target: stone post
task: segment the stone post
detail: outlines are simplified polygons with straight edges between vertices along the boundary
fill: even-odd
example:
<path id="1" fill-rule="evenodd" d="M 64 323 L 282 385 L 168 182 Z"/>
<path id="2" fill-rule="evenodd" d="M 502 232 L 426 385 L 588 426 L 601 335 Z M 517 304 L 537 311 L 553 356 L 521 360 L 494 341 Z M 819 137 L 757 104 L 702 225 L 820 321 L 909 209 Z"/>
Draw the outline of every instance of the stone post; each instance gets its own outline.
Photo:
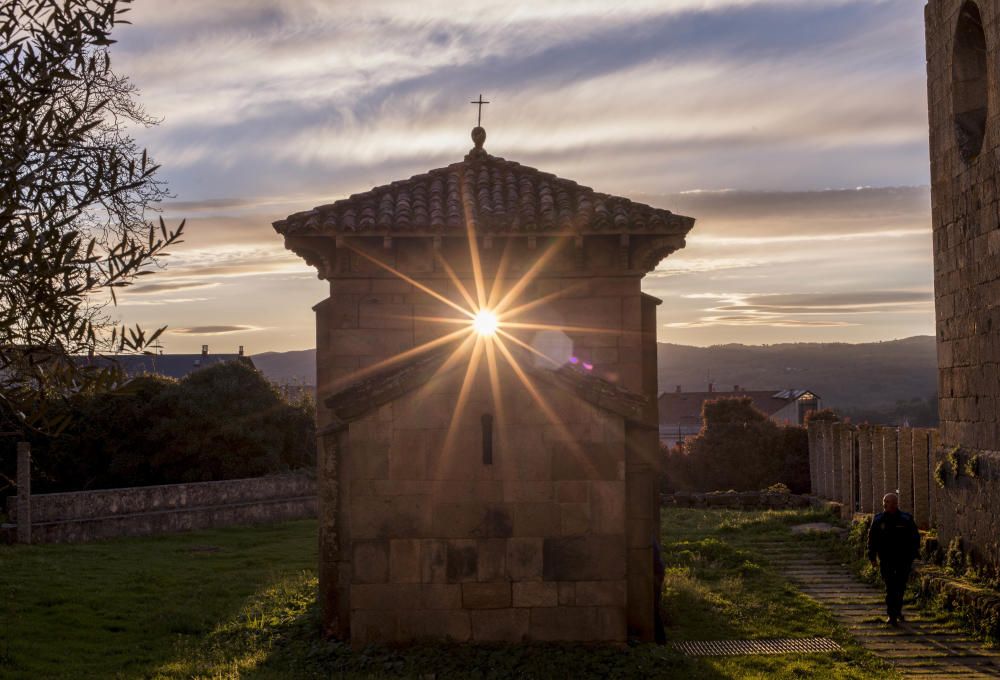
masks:
<path id="1" fill-rule="evenodd" d="M 819 467 L 818 444 L 818 422 L 813 422 L 809 424 L 807 431 L 808 441 L 810 480 L 810 493 L 814 495 L 819 495 Z"/>
<path id="2" fill-rule="evenodd" d="M 840 501 L 848 509 L 848 515 L 853 515 L 856 505 L 855 493 L 856 487 L 854 464 L 854 450 L 856 434 L 856 429 L 850 425 L 842 425 L 840 431 L 841 469 L 841 485 L 842 491 Z"/>
<path id="3" fill-rule="evenodd" d="M 942 456 L 940 436 L 940 430 L 931 430 L 929 434 L 928 443 L 928 465 L 929 475 L 932 473 L 936 466 L 938 459 Z M 929 484 L 928 505 L 929 510 L 928 521 L 928 525 L 932 527 L 935 526 L 937 518 L 937 493 L 939 490 L 935 482 L 932 488 Z"/>
<path id="4" fill-rule="evenodd" d="M 830 456 L 831 479 L 829 484 L 831 493 L 830 498 L 837 502 L 842 502 L 843 490 L 843 477 L 842 472 L 843 460 L 841 442 L 841 424 L 837 423 L 835 424 L 830 424 L 829 431 L 830 439 L 829 446 L 831 455 Z"/>
<path id="5" fill-rule="evenodd" d="M 876 513 L 882 511 L 882 498 L 885 493 L 885 456 L 884 452 L 885 444 L 885 426 L 875 426 L 872 430 L 872 511 Z"/>
<path id="6" fill-rule="evenodd" d="M 830 422 L 823 422 L 824 445 L 825 461 L 825 497 L 831 500 L 836 500 L 836 490 L 835 486 L 836 474 L 836 465 L 834 456 L 837 444 L 834 429 L 834 424 Z"/>
<path id="7" fill-rule="evenodd" d="M 909 428 L 900 428 L 898 435 L 898 475 L 900 495 L 900 506 L 904 511 L 912 513 L 914 505 L 913 492 L 913 449 L 912 445 L 913 431 Z"/>
<path id="8" fill-rule="evenodd" d="M 17 543 L 31 544 L 31 461 L 30 444 L 26 442 L 17 442 Z"/>
<path id="9" fill-rule="evenodd" d="M 898 463 L 898 429 L 886 427 L 883 431 L 883 467 L 884 473 L 883 482 L 884 490 L 877 500 L 880 502 L 882 495 L 891 491 L 895 491 L 899 488 Z"/>
<path id="10" fill-rule="evenodd" d="M 925 429 L 913 430 L 912 446 L 913 503 L 913 515 L 918 526 L 924 529 L 929 528 L 930 518 L 930 497 L 931 493 L 929 443 L 929 431 Z"/>
<path id="11" fill-rule="evenodd" d="M 872 427 L 862 426 L 858 431 L 859 445 L 859 456 L 860 506 L 861 512 L 868 513 L 873 511 L 872 499 L 873 495 L 873 442 L 874 436 Z"/>

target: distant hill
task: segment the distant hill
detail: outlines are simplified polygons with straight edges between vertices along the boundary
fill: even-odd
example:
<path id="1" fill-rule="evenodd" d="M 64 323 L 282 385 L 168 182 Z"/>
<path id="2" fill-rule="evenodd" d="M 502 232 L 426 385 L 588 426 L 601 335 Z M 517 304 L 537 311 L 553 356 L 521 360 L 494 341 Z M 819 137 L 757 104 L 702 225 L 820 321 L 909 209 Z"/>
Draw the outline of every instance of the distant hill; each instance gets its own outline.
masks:
<path id="1" fill-rule="evenodd" d="M 806 388 L 818 394 L 826 406 L 852 410 L 879 409 L 916 398 L 925 399 L 936 394 L 937 386 L 935 337 L 917 336 L 900 340 L 858 344 L 834 343 L 800 343 L 751 346 L 731 344 L 703 348 L 660 343 L 658 349 L 660 391 L 668 391 L 680 384 L 684 390 L 697 391 L 707 390 L 708 374 L 719 390 L 729 391 L 737 384 L 743 388 L 760 390 L 767 389 Z"/>
<path id="2" fill-rule="evenodd" d="M 315 349 L 308 349 L 285 352 L 267 352 L 250 356 L 253 362 L 263 375 L 273 382 L 281 384 L 293 384 L 316 385 L 315 361 L 316 354 Z"/>
<path id="3" fill-rule="evenodd" d="M 858 344 L 834 343 L 799 343 L 752 346 L 736 344 L 702 347 L 660 343 L 658 349 L 660 391 L 674 390 L 677 384 L 687 391 L 707 390 L 708 374 L 719 390 L 727 391 L 737 384 L 746 389 L 762 390 L 769 389 L 805 388 L 816 392 L 827 406 L 856 410 L 887 408 L 902 400 L 925 399 L 936 394 L 936 345 L 933 336 L 919 336 L 900 340 Z M 278 383 L 315 384 L 315 349 L 286 352 L 271 352 L 255 355 L 251 358 L 265 376 Z"/>

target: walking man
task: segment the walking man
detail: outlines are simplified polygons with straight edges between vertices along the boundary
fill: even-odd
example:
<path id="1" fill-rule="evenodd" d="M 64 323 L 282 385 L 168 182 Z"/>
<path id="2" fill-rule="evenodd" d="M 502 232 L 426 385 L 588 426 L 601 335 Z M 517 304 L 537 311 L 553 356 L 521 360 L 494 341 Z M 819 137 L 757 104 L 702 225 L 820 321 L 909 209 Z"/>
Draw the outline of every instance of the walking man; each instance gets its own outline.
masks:
<path id="1" fill-rule="evenodd" d="M 913 560 L 918 556 L 920 545 L 919 531 L 911 515 L 899 510 L 899 499 L 897 493 L 887 493 L 883 499 L 884 512 L 875 515 L 869 533 L 867 543 L 867 554 L 872 565 L 878 567 L 886 586 L 886 604 L 888 617 L 886 623 L 895 627 L 904 618 L 902 612 L 903 599 Z"/>

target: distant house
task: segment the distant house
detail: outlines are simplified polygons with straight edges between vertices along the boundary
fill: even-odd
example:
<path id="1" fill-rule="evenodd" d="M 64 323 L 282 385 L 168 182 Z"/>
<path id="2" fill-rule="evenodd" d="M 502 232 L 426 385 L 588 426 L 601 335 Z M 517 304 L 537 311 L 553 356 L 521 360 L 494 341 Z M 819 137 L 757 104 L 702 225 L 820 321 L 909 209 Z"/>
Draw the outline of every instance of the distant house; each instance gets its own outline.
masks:
<path id="1" fill-rule="evenodd" d="M 771 390 L 746 390 L 737 385 L 730 391 L 717 391 L 710 384 L 707 392 L 684 392 L 679 385 L 674 392 L 665 392 L 658 397 L 659 417 L 659 434 L 661 442 L 670 447 L 681 444 L 687 439 L 698 434 L 702 426 L 702 407 L 705 401 L 729 398 L 751 398 L 755 408 L 764 413 L 774 422 L 783 425 L 803 423 L 807 412 L 820 409 L 820 399 L 815 393 L 805 389 Z"/>
<path id="2" fill-rule="evenodd" d="M 112 361 L 116 363 L 131 377 L 146 374 L 153 374 L 180 379 L 201 368 L 230 361 L 238 361 L 256 369 L 251 358 L 244 354 L 243 346 L 239 347 L 238 354 L 209 354 L 208 345 L 203 345 L 201 354 L 154 354 L 120 355 L 98 359 L 82 358 L 83 363 L 94 361 L 102 363 Z"/>

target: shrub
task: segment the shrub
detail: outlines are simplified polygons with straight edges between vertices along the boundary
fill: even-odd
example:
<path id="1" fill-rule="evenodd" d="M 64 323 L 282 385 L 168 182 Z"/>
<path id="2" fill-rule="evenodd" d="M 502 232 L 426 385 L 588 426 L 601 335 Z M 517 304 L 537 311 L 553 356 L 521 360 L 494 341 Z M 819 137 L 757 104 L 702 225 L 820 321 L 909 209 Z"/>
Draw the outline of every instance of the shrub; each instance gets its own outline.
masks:
<path id="1" fill-rule="evenodd" d="M 943 461 L 939 461 L 935 466 L 934 475 L 935 482 L 940 488 L 944 488 L 947 482 L 948 470 L 947 464 Z"/>
<path id="2" fill-rule="evenodd" d="M 34 488 L 38 493 L 252 477 L 315 466 L 314 408 L 310 399 L 293 405 L 283 400 L 278 390 L 254 369 L 238 361 L 205 367 L 179 381 L 159 376 L 139 376 L 112 394 L 81 394 L 68 401 L 55 401 L 52 408 L 61 412 L 70 423 L 59 436 L 31 436 Z M 16 463 L 13 440 L 0 441 L 0 477 L 14 477 Z M 0 494 L 13 492 L 9 487 Z"/>
<path id="3" fill-rule="evenodd" d="M 703 409 L 703 427 L 700 433 L 690 440 L 685 450 L 675 449 L 665 452 L 665 491 L 708 491 L 720 489 L 734 489 L 740 491 L 758 490 L 777 483 L 785 484 L 794 494 L 809 491 L 808 438 L 805 429 L 800 427 L 782 427 L 769 420 L 766 415 L 755 408 L 750 398 L 726 398 L 705 402 Z"/>
<path id="4" fill-rule="evenodd" d="M 961 576 L 965 573 L 967 565 L 966 556 L 963 549 L 963 545 L 961 537 L 957 536 L 952 539 L 945 554 L 944 565 L 947 572 L 956 576 Z"/>

